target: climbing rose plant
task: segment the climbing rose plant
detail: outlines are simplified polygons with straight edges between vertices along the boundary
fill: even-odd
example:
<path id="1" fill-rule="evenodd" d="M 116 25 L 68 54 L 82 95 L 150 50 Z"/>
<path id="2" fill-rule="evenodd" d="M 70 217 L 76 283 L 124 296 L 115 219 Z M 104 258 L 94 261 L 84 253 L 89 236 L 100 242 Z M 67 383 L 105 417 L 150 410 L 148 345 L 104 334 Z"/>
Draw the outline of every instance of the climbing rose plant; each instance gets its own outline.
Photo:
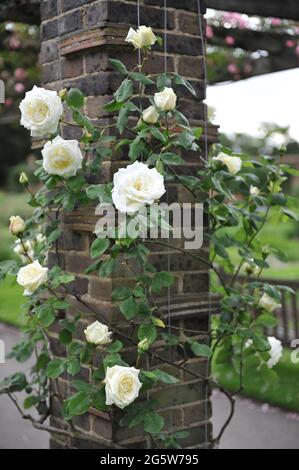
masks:
<path id="1" fill-rule="evenodd" d="M 180 447 L 180 438 L 187 438 L 187 431 L 169 433 L 159 412 L 159 403 L 152 399 L 144 400 L 148 391 L 159 383 L 169 385 L 179 382 L 178 378 L 158 368 L 145 366 L 152 359 L 165 364 L 154 346 L 157 340 L 182 352 L 183 357 L 202 357 L 220 363 L 228 363 L 239 372 L 241 391 L 244 368 L 250 368 L 270 381 L 282 353 L 281 342 L 264 334 L 265 328 L 277 325 L 276 312 L 280 305 L 281 292 L 285 287 L 275 287 L 261 280 L 262 270 L 268 266 L 267 257 L 276 252 L 269 246 L 261 246 L 259 234 L 271 216 L 294 217 L 290 209 L 292 202 L 284 193 L 282 187 L 287 175 L 295 172 L 284 163 L 282 157 L 261 157 L 254 162 L 225 148 L 217 148 L 208 162 L 201 155 L 200 142 L 202 130 L 191 126 L 181 110 L 175 88 L 186 87 L 192 95 L 196 95 L 192 85 L 177 73 L 145 74 L 144 69 L 153 45 L 161 41 L 148 27 L 141 27 L 136 31 L 131 29 L 126 40 L 141 51 L 142 63 L 130 71 L 119 60 L 111 60 L 110 64 L 123 79 L 112 100 L 104 106 L 105 112 L 111 113 L 111 124 L 100 126 L 93 123 L 83 112 L 85 100 L 79 89 L 63 90 L 59 93 L 36 87 L 26 95 L 21 105 L 22 123 L 33 135 L 49 139 L 44 146 L 36 173 L 42 185 L 36 194 L 31 193 L 27 176 L 23 173 L 19 179 L 31 196 L 29 203 L 34 209 L 32 217 L 25 221 L 18 216 L 11 216 L 10 231 L 16 238 L 14 250 L 19 256 L 19 261 L 7 261 L 0 264 L 0 276 L 16 275 L 18 283 L 23 287 L 27 305 L 27 320 L 22 341 L 14 346 L 11 356 L 22 362 L 35 354 L 36 360 L 30 374 L 17 373 L 1 382 L 0 393 L 9 395 L 23 417 L 39 429 L 107 444 L 103 438 L 87 435 L 77 429 L 73 418 L 87 413 L 91 407 L 108 413 L 115 407 L 121 410 L 120 426 L 131 427 L 142 425 L 152 439 L 153 447 Z M 108 277 L 124 262 L 130 269 L 132 258 L 141 268 L 132 274 L 136 281 L 133 287 L 122 286 L 113 290 L 112 297 L 128 325 L 109 323 L 73 289 L 74 276 L 57 265 L 48 268 L 47 263 L 49 251 L 59 256 L 58 243 L 63 231 L 60 215 L 94 203 L 112 204 L 130 220 L 141 208 L 148 208 L 166 193 L 168 183 L 182 184 L 190 193 L 194 201 L 202 203 L 210 221 L 210 230 L 205 233 L 205 239 L 210 245 L 210 258 L 179 248 L 185 255 L 205 264 L 213 274 L 216 289 L 221 295 L 219 313 L 208 332 L 184 329 L 168 324 L 168 320 L 155 303 L 155 294 L 172 286 L 173 278 L 169 272 L 158 272 L 150 262 L 151 240 L 118 236 L 95 238 L 89 251 L 93 262 L 83 274 L 97 273 L 102 278 Z M 127 151 L 130 164 L 115 174 L 113 183 L 89 184 L 100 173 L 103 162 L 119 151 Z M 234 397 L 209 377 L 188 369 L 184 361 L 169 363 L 207 385 L 211 381 L 224 392 L 232 405 L 232 412 L 214 442 L 218 443 L 233 414 Z M 50 395 L 60 401 L 67 429 L 56 429 L 44 424 L 50 414 L 49 403 Z M 202 162 L 202 168 L 192 176 L 183 174 L 185 152 L 194 152 Z M 54 357 L 50 347 L 50 329 L 59 327 L 59 341 L 65 348 L 65 358 Z M 58 133 L 62 125 L 74 126 L 82 130 L 80 141 L 63 139 Z M 74 393 L 64 399 L 58 378 L 66 372 L 71 376 Z M 83 317 L 80 306 L 95 318 L 79 336 L 78 321 Z M 90 380 L 79 379 L 82 366 L 90 368 Z M 15 393 L 23 391 L 28 394 L 22 406 L 18 403 Z M 123 348 L 129 346 L 135 351 L 129 362 Z M 28 413 L 30 408 L 37 408 L 39 419 Z M 232 261 L 230 248 L 236 248 L 239 254 Z M 165 247 L 166 241 L 153 240 Z M 61 312 L 67 311 L 67 315 L 61 320 Z M 66 122 L 66 112 L 73 118 Z M 109 442 L 110 447 L 117 447 L 116 443 Z"/>

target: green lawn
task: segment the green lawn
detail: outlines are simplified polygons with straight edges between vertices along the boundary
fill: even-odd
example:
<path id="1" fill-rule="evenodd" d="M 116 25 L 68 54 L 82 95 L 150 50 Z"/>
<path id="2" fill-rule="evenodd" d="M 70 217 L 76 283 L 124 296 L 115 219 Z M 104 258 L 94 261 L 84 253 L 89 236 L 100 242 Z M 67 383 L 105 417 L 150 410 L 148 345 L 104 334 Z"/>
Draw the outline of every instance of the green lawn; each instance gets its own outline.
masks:
<path id="1" fill-rule="evenodd" d="M 18 326 L 23 326 L 25 319 L 24 309 L 21 308 L 25 300 L 23 293 L 23 289 L 18 285 L 13 277 L 8 277 L 4 282 L 0 283 L 0 322 L 12 324 Z"/>
<path id="2" fill-rule="evenodd" d="M 244 391 L 244 395 L 248 397 L 293 411 L 299 412 L 299 364 L 293 364 L 290 358 L 292 350 L 285 349 L 282 360 L 273 370 L 278 374 L 278 381 L 273 384 L 268 385 L 247 374 L 245 369 Z M 239 379 L 237 374 L 229 366 L 219 365 L 213 367 L 213 375 L 227 389 L 235 393 L 239 388 Z"/>

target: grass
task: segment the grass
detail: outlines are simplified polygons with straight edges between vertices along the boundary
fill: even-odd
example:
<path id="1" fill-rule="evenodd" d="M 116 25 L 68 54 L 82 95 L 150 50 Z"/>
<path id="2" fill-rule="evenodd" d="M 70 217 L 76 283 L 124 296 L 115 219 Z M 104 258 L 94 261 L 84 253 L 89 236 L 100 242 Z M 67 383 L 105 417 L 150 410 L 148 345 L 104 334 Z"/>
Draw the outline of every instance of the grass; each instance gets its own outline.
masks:
<path id="1" fill-rule="evenodd" d="M 0 283 L 0 322 L 8 323 L 19 327 L 25 324 L 25 316 L 22 306 L 23 302 L 24 304 L 23 289 L 18 285 L 13 277 L 7 277 L 5 281 Z"/>
<path id="2" fill-rule="evenodd" d="M 273 369 L 278 376 L 277 382 L 266 384 L 247 373 L 245 368 L 244 387 L 243 395 L 262 402 L 266 402 L 274 406 L 278 406 L 299 413 L 299 387 L 298 383 L 299 375 L 299 364 L 293 364 L 291 361 L 291 350 L 285 349 L 280 363 Z M 239 379 L 237 374 L 230 366 L 224 365 L 213 365 L 213 374 L 225 388 L 235 393 L 239 388 Z"/>

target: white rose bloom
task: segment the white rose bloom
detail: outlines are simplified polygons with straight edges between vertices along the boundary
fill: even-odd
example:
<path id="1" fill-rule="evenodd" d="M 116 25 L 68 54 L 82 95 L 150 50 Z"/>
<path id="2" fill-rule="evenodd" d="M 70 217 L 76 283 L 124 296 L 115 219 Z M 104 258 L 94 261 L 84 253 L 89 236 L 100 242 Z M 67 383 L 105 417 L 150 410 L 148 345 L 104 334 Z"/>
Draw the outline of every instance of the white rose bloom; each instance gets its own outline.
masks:
<path id="1" fill-rule="evenodd" d="M 116 365 L 111 368 L 107 367 L 106 377 L 105 379 L 106 405 L 116 405 L 118 408 L 123 409 L 132 403 L 138 398 L 140 389 L 141 389 L 142 385 L 139 379 L 139 373 L 141 372 L 133 367 L 124 367 Z"/>
<path id="2" fill-rule="evenodd" d="M 228 169 L 231 174 L 235 174 L 239 172 L 240 171 L 242 166 L 242 162 L 241 158 L 237 157 L 230 156 L 222 152 L 218 154 L 218 156 L 213 158 L 213 160 L 222 162 Z"/>
<path id="3" fill-rule="evenodd" d="M 57 175 L 66 178 L 72 177 L 76 175 L 78 170 L 82 168 L 83 157 L 79 146 L 79 142 L 75 140 L 65 140 L 58 136 L 54 140 L 46 143 L 42 151 L 43 161 L 43 167 L 46 173 L 53 175 Z"/>
<path id="4" fill-rule="evenodd" d="M 271 347 L 271 349 L 269 352 L 270 356 L 271 356 L 267 363 L 268 367 L 271 369 L 276 366 L 279 362 L 282 356 L 283 352 L 283 347 L 281 341 L 274 337 L 268 337 L 268 340 Z"/>
<path id="5" fill-rule="evenodd" d="M 93 344 L 97 346 L 99 345 L 103 345 L 107 344 L 111 342 L 111 338 L 112 332 L 109 332 L 108 328 L 109 327 L 97 321 L 87 327 L 84 332 L 86 337 L 87 342 Z"/>
<path id="6" fill-rule="evenodd" d="M 29 259 L 33 259 L 34 255 L 34 251 L 33 246 L 31 240 L 26 241 L 22 244 L 20 240 L 16 240 L 13 250 L 15 254 L 17 254 L 21 259 L 24 265 L 30 262 Z"/>
<path id="7" fill-rule="evenodd" d="M 26 228 L 26 224 L 24 220 L 19 216 L 11 216 L 10 219 L 10 225 L 9 229 L 12 234 L 14 235 L 18 235 L 22 234 L 25 230 Z"/>
<path id="8" fill-rule="evenodd" d="M 167 112 L 171 111 L 176 107 L 177 97 L 173 89 L 171 88 L 165 87 L 163 91 L 155 94 L 154 97 L 155 104 L 157 108 L 163 111 Z"/>
<path id="9" fill-rule="evenodd" d="M 20 104 L 21 115 L 21 125 L 30 130 L 33 137 L 42 137 L 56 132 L 59 121 L 63 113 L 63 106 L 61 100 L 56 92 L 34 86 L 34 87 L 31 91 L 26 93 L 25 97 Z"/>
<path id="10" fill-rule="evenodd" d="M 250 188 L 250 195 L 253 196 L 257 196 L 261 193 L 260 192 L 259 188 L 251 185 Z"/>
<path id="11" fill-rule="evenodd" d="M 155 106 L 151 106 L 149 107 L 143 111 L 142 117 L 143 121 L 149 124 L 156 124 L 159 118 L 159 114 L 156 109 Z"/>
<path id="12" fill-rule="evenodd" d="M 47 281 L 48 277 L 48 269 L 42 267 L 38 261 L 34 261 L 33 263 L 21 268 L 17 276 L 17 280 L 18 284 L 25 288 L 24 295 L 29 296 L 33 294 L 39 287 Z"/>
<path id="13" fill-rule="evenodd" d="M 252 274 L 258 275 L 260 271 L 261 268 L 252 262 L 253 263 L 245 262 L 243 266 L 244 269 L 249 275 Z"/>
<path id="14" fill-rule="evenodd" d="M 259 302 L 259 306 L 264 309 L 270 312 L 272 312 L 278 309 L 279 308 L 281 308 L 281 304 L 277 303 L 273 298 L 268 295 L 269 294 L 264 293 Z"/>
<path id="15" fill-rule="evenodd" d="M 164 177 L 155 168 L 151 169 L 145 164 L 137 161 L 133 164 L 124 169 L 120 169 L 114 176 L 114 187 L 112 191 L 112 197 L 114 205 L 120 212 L 124 213 L 133 214 L 139 210 L 144 206 L 148 204 L 152 204 L 164 194 L 166 190 L 164 184 Z"/>
<path id="16" fill-rule="evenodd" d="M 132 28 L 131 27 L 125 40 L 125 41 L 132 44 L 135 48 L 143 48 L 150 47 L 156 43 L 157 39 L 157 38 L 153 32 L 151 27 L 141 26 L 136 31 Z"/>

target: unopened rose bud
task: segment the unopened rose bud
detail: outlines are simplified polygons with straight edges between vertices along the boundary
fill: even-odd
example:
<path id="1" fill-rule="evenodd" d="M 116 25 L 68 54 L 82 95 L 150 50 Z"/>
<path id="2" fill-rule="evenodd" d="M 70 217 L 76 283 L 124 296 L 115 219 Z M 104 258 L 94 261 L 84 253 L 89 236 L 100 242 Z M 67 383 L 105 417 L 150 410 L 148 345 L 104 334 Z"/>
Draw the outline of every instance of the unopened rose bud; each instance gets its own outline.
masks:
<path id="1" fill-rule="evenodd" d="M 19 180 L 20 184 L 27 185 L 29 181 L 29 180 L 26 173 L 24 172 L 23 171 L 20 175 L 20 176 Z"/>
<path id="2" fill-rule="evenodd" d="M 162 320 L 157 318 L 153 318 L 152 320 L 155 326 L 162 328 L 165 328 L 165 324 Z"/>
<path id="3" fill-rule="evenodd" d="M 143 339 L 141 342 L 138 343 L 138 350 L 144 352 L 148 351 L 149 347 L 149 342 L 148 338 Z"/>
<path id="4" fill-rule="evenodd" d="M 10 225 L 9 229 L 12 234 L 17 236 L 21 234 L 25 231 L 26 227 L 26 224 L 23 219 L 19 216 L 14 216 L 10 217 Z"/>
<path id="5" fill-rule="evenodd" d="M 66 98 L 68 93 L 68 91 L 65 87 L 65 89 L 60 90 L 58 94 L 59 98 L 60 96 L 61 101 L 65 101 Z"/>

